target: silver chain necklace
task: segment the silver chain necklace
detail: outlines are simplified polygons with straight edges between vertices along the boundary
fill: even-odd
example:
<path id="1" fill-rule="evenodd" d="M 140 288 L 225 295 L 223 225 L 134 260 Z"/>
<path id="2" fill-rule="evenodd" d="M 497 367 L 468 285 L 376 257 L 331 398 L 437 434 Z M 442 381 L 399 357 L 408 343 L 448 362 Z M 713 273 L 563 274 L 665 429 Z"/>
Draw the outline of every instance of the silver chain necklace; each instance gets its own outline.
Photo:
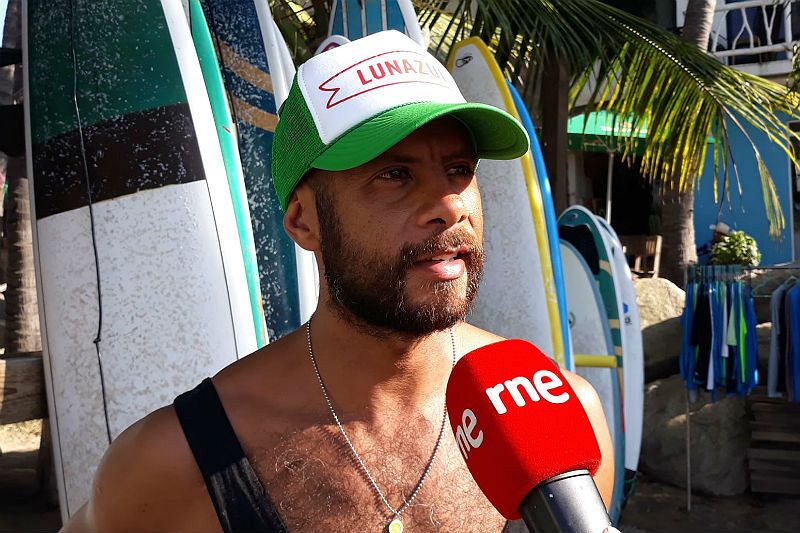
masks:
<path id="1" fill-rule="evenodd" d="M 312 347 L 311 334 L 311 318 L 306 324 L 308 351 L 322 392 L 331 414 L 341 434 L 373 489 L 391 513 L 392 519 L 387 526 L 388 533 L 402 533 L 404 528 L 400 515 L 409 507 L 416 497 L 430 472 L 441 445 L 447 418 L 447 410 L 445 405 L 440 429 L 432 455 L 419 481 L 413 490 L 409 498 L 405 500 L 399 508 L 395 509 L 388 501 L 355 448 L 351 440 L 347 434 L 335 410 L 329 394 L 320 373 Z M 449 330 L 452 348 L 453 367 L 455 365 L 456 351 L 452 328 Z"/>

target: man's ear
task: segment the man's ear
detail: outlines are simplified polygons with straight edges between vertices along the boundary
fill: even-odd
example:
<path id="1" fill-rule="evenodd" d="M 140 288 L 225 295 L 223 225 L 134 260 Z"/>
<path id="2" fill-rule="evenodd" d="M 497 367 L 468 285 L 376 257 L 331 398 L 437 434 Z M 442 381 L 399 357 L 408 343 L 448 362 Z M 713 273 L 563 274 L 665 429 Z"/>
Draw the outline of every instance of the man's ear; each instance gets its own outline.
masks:
<path id="1" fill-rule="evenodd" d="M 305 184 L 301 183 L 293 192 L 289 200 L 287 208 L 283 218 L 284 227 L 287 233 L 301 248 L 312 252 L 319 250 L 319 227 L 313 190 Z"/>

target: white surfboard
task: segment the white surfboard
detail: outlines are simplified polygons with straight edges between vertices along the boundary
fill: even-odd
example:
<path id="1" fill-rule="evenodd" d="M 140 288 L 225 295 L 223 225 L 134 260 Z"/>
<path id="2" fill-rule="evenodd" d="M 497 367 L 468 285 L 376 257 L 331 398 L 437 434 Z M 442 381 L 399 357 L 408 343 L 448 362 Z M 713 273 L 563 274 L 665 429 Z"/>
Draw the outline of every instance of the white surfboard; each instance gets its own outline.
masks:
<path id="1" fill-rule="evenodd" d="M 574 351 L 578 355 L 607 356 L 613 353 L 613 345 L 607 325 L 608 319 L 597 284 L 586 262 L 572 244 L 562 240 L 560 246 L 569 313 L 569 323 Z M 618 422 L 619 402 L 618 394 L 614 394 L 616 385 L 612 379 L 613 372 L 607 368 L 595 368 L 578 366 L 575 371 L 590 382 L 599 395 L 612 439 L 615 443 L 623 435 L 615 429 Z"/>
<path id="2" fill-rule="evenodd" d="M 265 48 L 270 65 L 280 65 L 271 71 L 271 76 L 276 106 L 279 109 L 287 97 L 293 81 L 296 71 L 288 46 L 272 16 L 268 3 L 256 1 L 255 4 Z M 301 324 L 309 320 L 317 305 L 319 294 L 319 282 L 318 271 L 313 253 L 303 249 L 295 243 L 295 266 L 297 275 L 300 322 Z"/>
<path id="3" fill-rule="evenodd" d="M 626 445 L 625 450 L 625 468 L 633 472 L 637 471 L 640 452 L 643 427 L 644 395 L 644 356 L 639 311 L 630 269 L 622 250 L 622 246 L 614 229 L 601 217 L 595 217 L 612 255 L 612 271 L 622 310 L 621 330 L 623 339 L 624 411 Z"/>
<path id="4" fill-rule="evenodd" d="M 573 246 L 569 250 L 579 253 L 594 281 L 592 285 L 596 290 L 594 297 L 596 301 L 601 302 L 607 320 L 605 330 L 610 340 L 611 351 L 603 353 L 581 353 L 581 348 L 597 349 L 583 344 L 585 339 L 575 342 L 577 333 L 573 327 L 573 349 L 577 373 L 588 380 L 598 392 L 612 437 L 615 461 L 614 482 L 610 512 L 613 523 L 618 523 L 624 501 L 626 472 L 625 465 L 625 450 L 626 446 L 623 403 L 624 393 L 623 389 L 624 375 L 623 342 L 620 324 L 622 307 L 612 271 L 612 254 L 607 241 L 593 214 L 583 206 L 571 206 L 558 219 L 560 238 Z M 583 311 L 574 307 L 585 303 L 569 303 L 578 297 L 573 293 L 580 292 L 585 299 L 590 294 L 585 288 L 576 292 L 573 279 L 564 270 L 569 310 L 574 313 Z"/>
<path id="5" fill-rule="evenodd" d="M 62 518 L 66 519 L 86 501 L 97 465 L 111 440 L 131 424 L 257 347 L 243 260 L 227 180 L 210 105 L 184 11 L 179 2 L 150 0 L 129 6 L 102 0 L 85 5 L 73 21 L 68 1 L 36 0 L 23 3 L 26 135 L 29 147 L 28 171 L 33 181 L 31 198 L 35 260 L 43 342 L 44 366 Z M 54 68 L 70 45 L 79 48 L 78 86 L 83 136 L 78 127 L 72 96 L 73 68 Z M 75 23 L 80 39 L 71 44 L 69 22 Z M 126 45 L 131 37 L 151 46 L 137 49 Z M 112 29 L 124 19 L 127 33 Z M 91 202 L 86 196 L 87 181 L 92 190 Z M 100 25 L 102 33 L 86 30 Z"/>
<path id="6" fill-rule="evenodd" d="M 521 338 L 533 343 L 562 366 L 565 362 L 558 306 L 541 203 L 541 194 L 530 157 L 526 154 L 523 158 L 507 161 L 484 160 L 479 164 L 478 173 L 484 216 L 484 246 L 486 258 L 484 276 L 474 310 L 469 320 L 478 326 L 508 338 Z M 470 38 L 454 46 L 447 66 L 467 101 L 491 104 L 516 116 L 516 108 L 503 76 L 485 44 L 476 38 Z M 537 214 L 542 221 L 537 225 Z"/>

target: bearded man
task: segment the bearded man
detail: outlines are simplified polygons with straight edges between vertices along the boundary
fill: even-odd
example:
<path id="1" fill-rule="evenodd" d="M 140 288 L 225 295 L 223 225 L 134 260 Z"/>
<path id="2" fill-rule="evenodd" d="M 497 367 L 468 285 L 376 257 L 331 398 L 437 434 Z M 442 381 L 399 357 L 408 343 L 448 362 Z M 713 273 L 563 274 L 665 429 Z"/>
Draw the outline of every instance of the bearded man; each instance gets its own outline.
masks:
<path id="1" fill-rule="evenodd" d="M 526 153 L 529 139 L 514 118 L 492 107 L 465 103 L 451 76 L 431 55 L 398 32 L 382 32 L 327 52 L 301 65 L 282 111 L 274 142 L 272 167 L 275 189 L 285 213 L 284 228 L 296 243 L 315 254 L 321 277 L 319 305 L 308 324 L 234 364 L 126 430 L 110 447 L 97 472 L 91 499 L 66 526 L 65 531 L 128 531 L 399 532 L 476 532 L 526 531 L 522 522 L 508 523 L 489 503 L 471 478 L 451 431 L 446 430 L 445 387 L 456 358 L 502 338 L 463 322 L 477 293 L 483 264 L 481 200 L 475 170 L 479 158 L 511 159 Z M 614 468 L 609 434 L 597 395 L 584 380 L 565 373 L 589 414 L 604 458 L 595 478 L 605 502 L 609 502 Z"/>

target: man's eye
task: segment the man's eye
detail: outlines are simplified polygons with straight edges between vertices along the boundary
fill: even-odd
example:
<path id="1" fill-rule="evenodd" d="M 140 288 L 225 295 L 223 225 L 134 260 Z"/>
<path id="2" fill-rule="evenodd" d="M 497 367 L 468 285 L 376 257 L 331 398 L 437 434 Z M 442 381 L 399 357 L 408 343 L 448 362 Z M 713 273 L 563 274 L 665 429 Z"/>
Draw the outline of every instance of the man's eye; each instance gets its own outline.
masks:
<path id="1" fill-rule="evenodd" d="M 377 177 L 381 179 L 395 181 L 400 181 L 410 179 L 410 174 L 407 169 L 403 168 L 393 168 L 380 173 Z"/>
<path id="2" fill-rule="evenodd" d="M 472 176 L 474 173 L 474 166 L 465 164 L 463 165 L 458 165 L 448 169 L 448 174 L 453 175 Z"/>

